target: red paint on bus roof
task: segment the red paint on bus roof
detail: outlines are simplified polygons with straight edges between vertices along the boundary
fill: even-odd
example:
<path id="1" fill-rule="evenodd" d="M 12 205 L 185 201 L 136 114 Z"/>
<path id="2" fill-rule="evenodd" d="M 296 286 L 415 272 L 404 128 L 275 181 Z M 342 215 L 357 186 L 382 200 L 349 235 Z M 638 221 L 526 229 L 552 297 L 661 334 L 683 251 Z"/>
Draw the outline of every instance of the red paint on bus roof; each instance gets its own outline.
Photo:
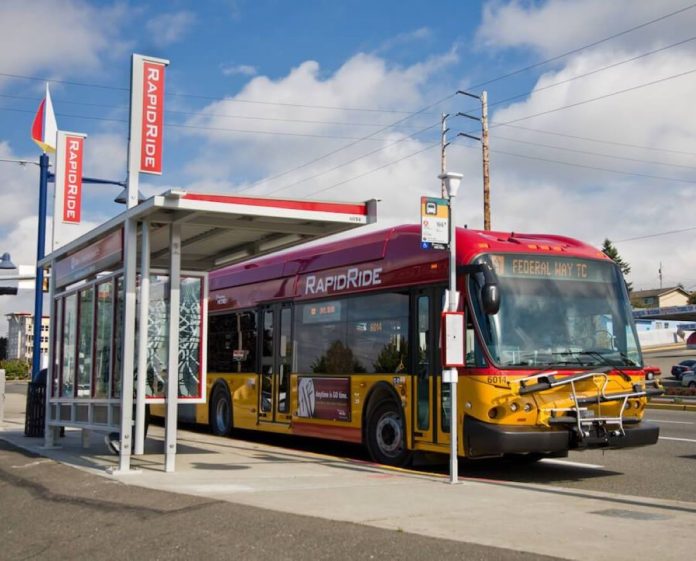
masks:
<path id="1" fill-rule="evenodd" d="M 252 306 L 259 302 L 296 298 L 306 298 L 322 296 L 307 290 L 307 277 L 322 277 L 347 274 L 349 269 L 370 270 L 379 267 L 380 284 L 383 288 L 415 286 L 422 284 L 445 283 L 448 277 L 448 251 L 421 249 L 420 225 L 405 225 L 322 244 L 293 250 L 248 261 L 211 272 L 209 279 L 211 297 L 210 310 Z M 457 228 L 457 264 L 467 264 L 482 253 L 520 253 L 596 259 L 609 259 L 597 249 L 571 238 L 544 234 L 524 234 L 470 230 Z M 374 286 L 356 288 L 347 292 L 362 292 L 374 289 Z"/>

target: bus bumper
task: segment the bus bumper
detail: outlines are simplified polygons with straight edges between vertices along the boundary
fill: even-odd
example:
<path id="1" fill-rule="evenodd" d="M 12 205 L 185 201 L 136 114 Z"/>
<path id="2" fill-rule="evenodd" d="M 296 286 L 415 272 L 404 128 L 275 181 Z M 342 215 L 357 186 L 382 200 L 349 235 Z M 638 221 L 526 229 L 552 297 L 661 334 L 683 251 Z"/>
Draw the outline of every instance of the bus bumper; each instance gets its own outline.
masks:
<path id="1" fill-rule="evenodd" d="M 537 453 L 552 454 L 575 449 L 586 449 L 599 448 L 612 449 L 642 446 L 656 443 L 659 436 L 659 426 L 645 422 L 631 426 L 624 426 L 624 434 L 615 434 L 599 429 L 580 439 L 572 428 L 556 430 L 541 429 L 525 426 L 510 426 L 493 424 L 480 421 L 469 416 L 465 416 L 463 441 L 465 455 L 469 457 L 498 456 L 505 454 L 514 454 Z"/>

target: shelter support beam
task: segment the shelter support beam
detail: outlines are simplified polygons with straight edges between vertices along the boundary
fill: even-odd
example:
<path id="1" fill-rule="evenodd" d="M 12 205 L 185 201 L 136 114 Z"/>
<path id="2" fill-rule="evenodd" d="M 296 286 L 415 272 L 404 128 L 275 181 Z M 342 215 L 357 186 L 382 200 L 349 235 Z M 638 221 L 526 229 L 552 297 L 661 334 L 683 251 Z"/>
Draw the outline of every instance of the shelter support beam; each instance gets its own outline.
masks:
<path id="1" fill-rule="evenodd" d="M 132 431 L 132 420 L 133 406 L 135 338 L 136 302 L 137 222 L 134 218 L 129 218 L 125 221 L 124 242 L 124 309 L 122 341 L 122 377 L 120 419 L 120 457 L 118 473 L 125 473 L 130 470 Z"/>
<path id="2" fill-rule="evenodd" d="M 150 288 L 150 222 L 146 220 L 141 223 L 141 249 L 140 312 L 138 320 L 138 356 L 135 421 L 135 434 L 134 455 L 140 455 L 144 454 L 145 428 L 147 365 L 148 359 L 148 331 Z"/>
<path id="3" fill-rule="evenodd" d="M 177 425 L 179 362 L 180 286 L 181 274 L 181 225 L 177 222 L 170 225 L 170 240 L 169 303 L 169 334 L 168 359 L 166 409 L 165 434 L 165 472 L 175 472 L 175 464 L 177 441 Z"/>

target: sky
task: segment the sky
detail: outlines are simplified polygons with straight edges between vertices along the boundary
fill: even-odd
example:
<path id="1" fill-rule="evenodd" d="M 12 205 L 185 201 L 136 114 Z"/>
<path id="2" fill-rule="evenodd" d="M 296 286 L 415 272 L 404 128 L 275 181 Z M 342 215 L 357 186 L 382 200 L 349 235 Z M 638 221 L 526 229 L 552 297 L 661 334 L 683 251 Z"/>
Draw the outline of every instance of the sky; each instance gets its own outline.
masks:
<path id="1" fill-rule="evenodd" d="M 458 133 L 480 135 L 480 122 L 457 113 L 480 117 L 480 101 L 456 92 L 487 93 L 489 105 L 492 228 L 496 230 L 566 235 L 599 246 L 608 237 L 631 268 L 628 278 L 635 289 L 659 288 L 662 268 L 662 285 L 696 289 L 696 244 L 690 243 L 696 229 L 696 111 L 696 4 L 685 0 L 508 0 L 480 1 L 352 0 L 248 0 L 168 1 L 2 0 L 0 8 L 0 251 L 10 253 L 14 264 L 35 264 L 38 204 L 38 167 L 1 160 L 38 160 L 39 150 L 29 137 L 32 119 L 49 81 L 59 129 L 86 133 L 84 176 L 123 181 L 126 175 L 130 62 L 132 52 L 168 59 L 163 176 L 141 176 L 141 190 L 147 197 L 174 188 L 197 192 L 345 201 L 380 199 L 377 228 L 419 221 L 419 197 L 440 195 L 440 115 L 448 113 L 447 169 L 465 175 L 454 209 L 458 226 L 483 228 L 481 144 Z M 70 235 L 76 236 L 125 210 L 113 201 L 120 187 L 85 185 L 81 225 Z M 22 291 L 18 296 L 0 296 L 0 313 L 33 310 L 33 293 Z"/>

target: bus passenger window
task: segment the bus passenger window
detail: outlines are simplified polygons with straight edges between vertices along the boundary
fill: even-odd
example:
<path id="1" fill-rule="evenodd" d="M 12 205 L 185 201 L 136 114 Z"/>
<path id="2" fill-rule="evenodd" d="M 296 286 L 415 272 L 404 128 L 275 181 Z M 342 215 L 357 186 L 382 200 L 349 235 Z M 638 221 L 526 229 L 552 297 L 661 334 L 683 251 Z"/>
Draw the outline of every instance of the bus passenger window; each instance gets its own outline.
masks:
<path id="1" fill-rule="evenodd" d="M 208 372 L 254 372 L 256 368 L 256 349 L 257 335 L 256 312 L 237 312 L 230 314 L 210 316 L 209 321 L 208 344 Z"/>

